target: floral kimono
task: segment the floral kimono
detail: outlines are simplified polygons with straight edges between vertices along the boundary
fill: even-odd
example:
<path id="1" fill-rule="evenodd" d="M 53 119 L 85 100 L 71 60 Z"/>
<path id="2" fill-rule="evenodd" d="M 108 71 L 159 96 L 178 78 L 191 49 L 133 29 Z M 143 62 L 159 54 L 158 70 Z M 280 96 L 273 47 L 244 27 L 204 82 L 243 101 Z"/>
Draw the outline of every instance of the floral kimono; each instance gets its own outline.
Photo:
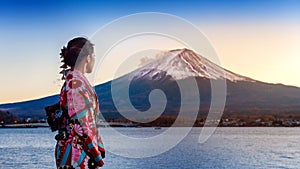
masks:
<path id="1" fill-rule="evenodd" d="M 105 157 L 105 150 L 98 130 L 96 126 L 96 117 L 100 112 L 98 99 L 95 91 L 86 78 L 80 71 L 73 69 L 69 69 L 66 75 L 66 80 L 61 90 L 60 97 L 60 105 L 68 111 L 69 118 L 65 122 L 65 131 L 59 131 L 59 133 L 64 133 L 64 136 L 57 139 L 57 141 L 55 153 L 56 165 L 58 169 L 73 168 L 88 169 L 97 168 L 104 164 L 102 159 Z"/>

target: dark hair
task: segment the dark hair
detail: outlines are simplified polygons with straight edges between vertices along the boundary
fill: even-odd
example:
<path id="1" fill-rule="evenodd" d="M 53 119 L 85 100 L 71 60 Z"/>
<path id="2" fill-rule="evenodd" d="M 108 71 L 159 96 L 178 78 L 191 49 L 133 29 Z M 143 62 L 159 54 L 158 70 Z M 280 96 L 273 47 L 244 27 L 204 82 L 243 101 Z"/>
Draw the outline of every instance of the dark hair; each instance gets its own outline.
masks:
<path id="1" fill-rule="evenodd" d="M 61 50 L 60 56 L 61 56 L 63 64 L 60 68 L 63 68 L 63 70 L 59 73 L 63 74 L 62 80 L 63 79 L 65 79 L 66 71 L 66 69 L 70 67 L 73 69 L 76 63 L 80 63 L 81 61 L 85 56 L 93 54 L 94 50 L 94 43 L 93 45 L 90 41 L 83 37 L 78 37 L 73 39 L 68 42 L 67 47 L 64 46 Z"/>

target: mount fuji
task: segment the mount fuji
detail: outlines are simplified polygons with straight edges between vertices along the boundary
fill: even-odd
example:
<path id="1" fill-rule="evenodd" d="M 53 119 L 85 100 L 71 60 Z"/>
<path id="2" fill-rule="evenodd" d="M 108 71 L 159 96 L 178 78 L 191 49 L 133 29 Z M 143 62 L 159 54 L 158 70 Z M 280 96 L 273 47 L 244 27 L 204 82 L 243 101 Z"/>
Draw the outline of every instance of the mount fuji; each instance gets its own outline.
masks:
<path id="1" fill-rule="evenodd" d="M 133 72 L 134 76 L 138 78 L 147 74 L 147 76 L 151 77 L 151 75 L 154 76 L 159 74 L 159 72 L 155 72 L 155 70 L 165 71 L 169 75 L 175 80 L 181 80 L 190 77 L 199 77 L 216 80 L 219 79 L 224 79 L 235 82 L 236 81 L 244 81 L 255 82 L 255 80 L 236 74 L 221 67 L 215 64 L 204 57 L 195 53 L 194 51 L 185 48 L 181 49 L 172 50 L 166 53 L 159 59 L 154 62 L 148 64 L 141 68 L 140 68 Z"/>
<path id="2" fill-rule="evenodd" d="M 100 109 L 104 118 L 108 119 L 124 118 L 120 112 L 126 111 L 130 112 L 132 108 L 124 106 L 121 111 L 116 108 L 115 102 L 121 105 L 126 105 L 121 91 L 125 91 L 129 92 L 129 97 L 133 107 L 142 112 L 150 109 L 149 95 L 153 89 L 159 89 L 163 91 L 166 97 L 166 107 L 160 116 L 177 116 L 180 109 L 181 99 L 180 89 L 178 85 L 178 81 L 183 84 L 192 78 L 196 81 L 199 93 L 191 91 L 190 95 L 200 97 L 198 116 L 207 115 L 209 109 L 211 104 L 211 82 L 216 81 L 225 80 L 227 86 L 226 101 L 224 112 L 225 115 L 231 114 L 258 115 L 279 115 L 300 114 L 300 88 L 281 84 L 276 84 L 261 82 L 245 76 L 240 75 L 225 69 L 217 65 L 200 55 L 189 49 L 175 49 L 164 53 L 161 57 L 125 75 L 111 81 L 95 86 L 96 93 L 98 94 L 100 105 Z M 45 117 L 43 108 L 58 101 L 58 95 L 55 95 L 47 97 L 23 102 L 4 104 L 0 105 L 0 110 L 8 111 L 21 117 L 41 118 Z M 119 95 L 115 95 L 113 100 L 111 89 L 112 84 Z M 188 103 L 193 107 L 194 102 L 191 99 Z M 163 100 L 155 100 L 158 105 Z M 129 83 L 129 87 L 125 85 Z"/>

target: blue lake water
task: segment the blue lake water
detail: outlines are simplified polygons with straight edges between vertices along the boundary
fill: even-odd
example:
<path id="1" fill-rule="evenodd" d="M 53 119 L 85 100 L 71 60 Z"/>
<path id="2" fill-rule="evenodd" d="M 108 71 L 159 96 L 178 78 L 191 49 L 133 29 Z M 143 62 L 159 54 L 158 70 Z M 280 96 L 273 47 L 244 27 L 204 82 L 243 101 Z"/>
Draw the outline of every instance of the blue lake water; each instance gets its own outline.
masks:
<path id="1" fill-rule="evenodd" d="M 300 168 L 300 128 L 261 128 L 257 127 L 247 128 L 231 128 L 217 128 L 216 132 L 203 144 L 199 144 L 198 140 L 201 128 L 193 128 L 191 132 L 178 144 L 173 148 L 157 156 L 144 158 L 128 158 L 108 152 L 105 159 L 105 168 L 119 169 L 130 169 L 139 168 L 143 169 L 164 168 L 172 169 L 179 168 L 185 168 L 189 169 L 196 168 L 274 168 Z M 55 168 L 54 155 L 54 149 L 55 143 L 54 137 L 55 133 L 51 133 L 49 129 L 45 128 L 37 128 L 33 129 L 0 129 L 0 169 L 41 169 L 51 169 Z M 158 134 L 167 129 L 155 130 L 152 128 L 118 128 L 117 130 L 125 135 L 144 138 Z M 128 153 L 136 151 L 130 146 L 127 147 L 119 138 L 110 139 L 110 144 L 116 147 L 121 146 L 120 150 Z M 109 140 L 110 131 L 106 128 L 100 128 L 104 143 Z"/>

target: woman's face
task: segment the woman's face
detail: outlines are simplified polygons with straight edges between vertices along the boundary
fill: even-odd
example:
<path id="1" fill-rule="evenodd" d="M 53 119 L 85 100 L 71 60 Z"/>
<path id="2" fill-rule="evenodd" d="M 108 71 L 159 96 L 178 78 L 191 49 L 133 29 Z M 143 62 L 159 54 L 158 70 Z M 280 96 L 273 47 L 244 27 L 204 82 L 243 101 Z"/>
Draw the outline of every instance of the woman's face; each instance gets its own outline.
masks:
<path id="1" fill-rule="evenodd" d="M 89 57 L 89 61 L 86 66 L 86 73 L 90 73 L 94 70 L 93 69 L 95 62 L 95 55 L 93 52 L 93 54 L 86 56 Z"/>

